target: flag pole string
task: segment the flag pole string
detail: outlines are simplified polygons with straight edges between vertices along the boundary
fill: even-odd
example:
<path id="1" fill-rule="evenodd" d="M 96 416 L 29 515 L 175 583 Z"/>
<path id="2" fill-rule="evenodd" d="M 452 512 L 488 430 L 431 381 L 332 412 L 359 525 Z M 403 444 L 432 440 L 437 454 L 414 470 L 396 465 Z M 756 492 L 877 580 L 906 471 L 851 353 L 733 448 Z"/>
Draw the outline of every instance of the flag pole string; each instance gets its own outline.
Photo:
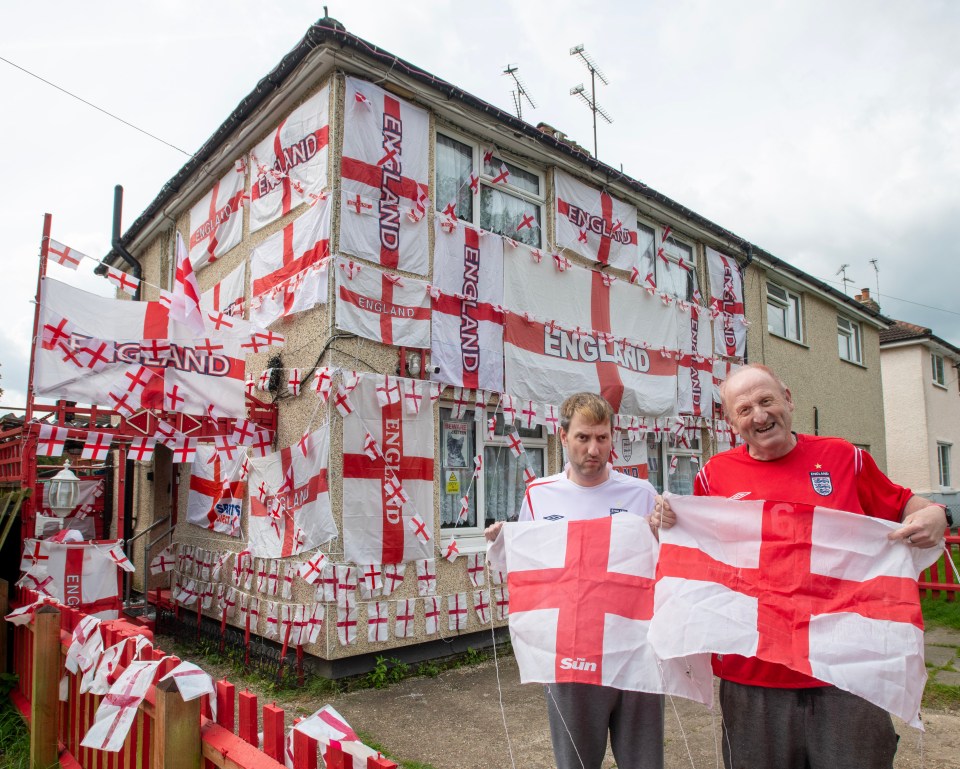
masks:
<path id="1" fill-rule="evenodd" d="M 497 642 L 495 632 L 495 626 L 493 612 L 491 607 L 489 622 L 494 661 L 496 680 L 498 692 L 498 699 L 505 736 L 512 769 L 516 769 L 516 763 L 512 748 L 512 743 L 509 732 L 503 697 L 503 692 L 500 674 L 499 657 L 497 650 Z M 492 585 L 492 571 L 487 560 L 485 564 L 487 580 L 487 585 Z M 492 590 L 489 590 L 490 594 L 492 600 Z"/>

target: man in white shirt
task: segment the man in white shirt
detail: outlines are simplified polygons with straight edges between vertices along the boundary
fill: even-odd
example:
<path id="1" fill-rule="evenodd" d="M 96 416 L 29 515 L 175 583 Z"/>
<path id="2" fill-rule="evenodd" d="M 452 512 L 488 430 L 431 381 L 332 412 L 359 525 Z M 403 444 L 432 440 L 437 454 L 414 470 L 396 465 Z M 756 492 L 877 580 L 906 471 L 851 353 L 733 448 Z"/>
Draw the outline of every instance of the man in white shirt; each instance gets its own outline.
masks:
<path id="1" fill-rule="evenodd" d="M 585 520 L 623 513 L 647 516 L 654 510 L 656 492 L 651 483 L 616 472 L 609 463 L 612 446 L 613 410 L 605 399 L 593 393 L 578 393 L 567 398 L 561 406 L 559 435 L 569 461 L 562 472 L 531 483 L 527 489 L 518 520 Z M 619 690 L 610 687 L 576 683 L 554 683 L 545 686 L 552 741 L 558 769 L 600 769 L 606 749 L 608 731 L 618 769 L 663 769 L 663 695 Z M 498 521 L 484 532 L 488 540 L 495 540 L 503 523 Z"/>

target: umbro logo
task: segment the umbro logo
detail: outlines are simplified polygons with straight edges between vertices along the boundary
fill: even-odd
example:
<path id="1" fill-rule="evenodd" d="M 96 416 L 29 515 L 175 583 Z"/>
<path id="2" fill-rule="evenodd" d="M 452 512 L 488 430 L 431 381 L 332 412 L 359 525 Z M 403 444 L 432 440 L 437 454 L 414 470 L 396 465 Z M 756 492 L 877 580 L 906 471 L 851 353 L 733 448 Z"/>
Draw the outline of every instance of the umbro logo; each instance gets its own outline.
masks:
<path id="1" fill-rule="evenodd" d="M 730 496 L 729 499 L 734 500 L 739 500 L 748 496 L 752 493 L 748 491 L 744 491 L 742 492 L 738 492 Z"/>
<path id="2" fill-rule="evenodd" d="M 552 521 L 561 520 L 565 517 L 562 515 L 555 514 L 553 515 L 546 516 L 545 515 L 544 520 Z"/>

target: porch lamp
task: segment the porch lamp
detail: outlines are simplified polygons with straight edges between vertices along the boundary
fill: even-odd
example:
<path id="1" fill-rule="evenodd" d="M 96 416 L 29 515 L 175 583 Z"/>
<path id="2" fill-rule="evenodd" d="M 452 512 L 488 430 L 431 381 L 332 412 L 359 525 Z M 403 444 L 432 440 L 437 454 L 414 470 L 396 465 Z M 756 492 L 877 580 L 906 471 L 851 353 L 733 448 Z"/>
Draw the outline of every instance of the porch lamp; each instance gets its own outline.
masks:
<path id="1" fill-rule="evenodd" d="M 62 468 L 48 483 L 48 496 L 50 503 L 50 507 L 56 516 L 63 518 L 76 507 L 79 497 L 79 487 L 80 479 L 71 471 L 69 459 Z"/>

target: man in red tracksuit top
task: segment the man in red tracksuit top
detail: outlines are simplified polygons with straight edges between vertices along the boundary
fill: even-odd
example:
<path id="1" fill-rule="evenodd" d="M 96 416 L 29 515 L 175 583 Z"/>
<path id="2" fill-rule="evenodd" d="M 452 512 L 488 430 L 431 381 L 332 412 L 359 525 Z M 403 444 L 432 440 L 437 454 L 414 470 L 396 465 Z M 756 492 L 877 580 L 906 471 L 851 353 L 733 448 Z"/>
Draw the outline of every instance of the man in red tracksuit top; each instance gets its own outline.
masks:
<path id="1" fill-rule="evenodd" d="M 805 503 L 902 522 L 902 526 L 888 536 L 918 547 L 938 545 L 947 522 L 944 506 L 936 505 L 887 479 L 868 453 L 839 438 L 798 435 L 791 430 L 794 405 L 789 389 L 771 369 L 755 363 L 735 371 L 720 389 L 726 419 L 745 444 L 709 459 L 695 480 L 695 495 Z M 890 769 L 898 740 L 890 716 L 884 710 L 852 694 L 780 665 L 735 655 L 715 655 L 713 672 L 721 679 L 720 700 L 723 719 L 722 748 L 726 769 Z M 677 519 L 666 501 L 659 499 L 650 524 L 669 526 Z"/>

